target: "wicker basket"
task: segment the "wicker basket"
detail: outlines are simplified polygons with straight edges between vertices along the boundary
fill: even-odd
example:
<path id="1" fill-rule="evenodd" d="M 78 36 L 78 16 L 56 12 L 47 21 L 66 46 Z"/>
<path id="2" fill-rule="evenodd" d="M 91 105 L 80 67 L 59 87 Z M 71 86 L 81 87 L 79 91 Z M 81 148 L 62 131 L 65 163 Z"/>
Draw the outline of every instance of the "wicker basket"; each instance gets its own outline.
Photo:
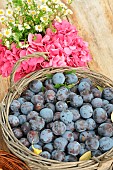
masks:
<path id="1" fill-rule="evenodd" d="M 67 67 L 61 68 L 51 68 L 43 69 L 37 72 L 34 72 L 25 77 L 16 83 L 14 83 L 14 77 L 15 71 L 20 63 L 22 61 L 26 59 L 31 57 L 30 54 L 29 56 L 22 58 L 15 66 L 13 71 L 11 75 L 11 82 L 8 94 L 7 94 L 2 103 L 1 108 L 2 109 L 1 116 L 1 123 L 3 135 L 5 141 L 8 147 L 12 153 L 13 153 L 25 162 L 31 169 L 32 170 L 61 170 L 65 169 L 70 170 L 96 170 L 100 166 L 102 162 L 106 162 L 109 160 L 113 159 L 113 149 L 112 149 L 104 154 L 96 158 L 94 157 L 90 160 L 89 161 L 69 162 L 61 162 L 53 160 L 46 159 L 40 156 L 35 154 L 32 152 L 21 143 L 19 141 L 14 135 L 8 121 L 9 109 L 11 103 L 13 99 L 18 97 L 24 90 L 31 81 L 35 79 L 39 79 L 39 80 L 43 81 L 47 78 L 46 75 L 49 74 L 53 74 L 57 72 L 63 72 L 67 70 L 70 70 L 75 69 L 76 71 L 76 75 L 80 78 L 86 77 L 90 77 L 93 83 L 100 86 L 105 87 L 110 86 L 108 87 L 113 87 L 113 81 L 112 81 L 108 78 L 98 73 L 91 71 L 87 69 L 77 68 L 70 68 L 72 67 L 66 68 Z M 112 167 L 109 168 L 112 169 Z"/>
<path id="2" fill-rule="evenodd" d="M 19 159 L 17 158 L 19 157 L 14 156 L 14 155 L 4 151 L 0 150 L 0 170 L 30 170 L 29 167 L 26 166 L 25 163 L 24 163 Z"/>

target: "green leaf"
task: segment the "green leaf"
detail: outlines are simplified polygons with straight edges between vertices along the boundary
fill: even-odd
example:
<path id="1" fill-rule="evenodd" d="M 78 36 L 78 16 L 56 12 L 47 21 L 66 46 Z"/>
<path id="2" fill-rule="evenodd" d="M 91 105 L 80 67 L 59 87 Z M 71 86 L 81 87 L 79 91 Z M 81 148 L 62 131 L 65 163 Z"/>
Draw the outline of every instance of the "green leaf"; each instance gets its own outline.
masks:
<path id="1" fill-rule="evenodd" d="M 68 84 L 70 85 L 65 85 L 65 87 L 67 87 L 69 89 L 75 86 L 75 84 Z"/>
<path id="2" fill-rule="evenodd" d="M 63 86 L 65 86 L 65 84 L 56 84 L 53 86 L 57 89 L 58 89 Z"/>
<path id="3" fill-rule="evenodd" d="M 49 79 L 53 77 L 53 75 L 51 74 L 46 74 L 46 77 Z"/>
<path id="4" fill-rule="evenodd" d="M 43 93 L 45 89 L 43 85 L 42 87 L 42 91 Z"/>
<path id="5" fill-rule="evenodd" d="M 102 92 L 104 89 L 103 87 L 99 86 L 97 86 L 98 90 Z"/>
<path id="6" fill-rule="evenodd" d="M 63 72 L 66 74 L 72 74 L 72 73 L 76 74 L 76 70 L 70 70 L 68 71 Z"/>

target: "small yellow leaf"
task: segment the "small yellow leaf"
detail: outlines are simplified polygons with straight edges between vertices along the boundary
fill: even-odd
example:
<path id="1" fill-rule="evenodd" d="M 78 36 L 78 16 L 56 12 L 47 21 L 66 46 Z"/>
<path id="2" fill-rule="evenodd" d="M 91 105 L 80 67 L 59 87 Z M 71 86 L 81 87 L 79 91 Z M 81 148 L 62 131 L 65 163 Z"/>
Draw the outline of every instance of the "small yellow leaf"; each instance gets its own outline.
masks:
<path id="1" fill-rule="evenodd" d="M 79 160 L 80 161 L 90 160 L 91 158 L 91 151 L 89 151 L 87 152 L 80 157 Z"/>
<path id="2" fill-rule="evenodd" d="M 113 123 L 113 111 L 111 114 L 111 120 Z"/>
<path id="3" fill-rule="evenodd" d="M 33 152 L 38 155 L 43 151 L 41 150 L 36 148 L 32 145 Z"/>
<path id="4" fill-rule="evenodd" d="M 105 89 L 103 87 L 97 86 L 98 90 L 101 92 Z"/>

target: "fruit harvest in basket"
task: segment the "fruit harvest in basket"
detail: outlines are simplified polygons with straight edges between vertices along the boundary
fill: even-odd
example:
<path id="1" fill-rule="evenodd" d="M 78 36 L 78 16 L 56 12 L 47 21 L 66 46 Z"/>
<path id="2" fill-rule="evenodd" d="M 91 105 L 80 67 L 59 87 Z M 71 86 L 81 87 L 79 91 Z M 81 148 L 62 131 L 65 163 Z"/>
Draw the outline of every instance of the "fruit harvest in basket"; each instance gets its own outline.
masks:
<path id="1" fill-rule="evenodd" d="M 4 77 L 10 76 L 12 69 L 14 65 L 20 58 L 29 54 L 33 54 L 34 56 L 33 58 L 26 61 L 22 62 L 15 75 L 15 81 L 16 81 L 23 77 L 27 74 L 36 70 L 39 70 L 43 68 L 50 67 L 60 67 L 64 66 L 81 67 L 86 67 L 91 58 L 89 51 L 87 42 L 84 41 L 78 34 L 77 28 L 70 23 L 71 22 L 66 21 L 66 17 L 72 14 L 72 12 L 67 6 L 72 0 L 66 0 L 67 5 L 63 3 L 59 0 L 9 0 L 7 2 L 6 10 L 0 9 L 0 21 L 2 28 L 0 31 L 0 40 L 1 38 L 0 47 L 0 74 Z M 46 52 L 46 58 L 41 57 L 36 59 L 35 55 L 36 52 Z"/>
<path id="2" fill-rule="evenodd" d="M 107 78 L 100 74 L 79 68 L 78 69 L 68 68 L 47 68 L 31 74 L 15 84 L 12 83 L 10 90 L 3 102 L 5 107 L 2 113 L 2 128 L 5 140 L 12 152 L 16 154 L 27 163 L 29 167 L 34 167 L 38 166 L 43 169 L 45 166 L 45 168 L 54 170 L 58 168 L 63 169 L 65 165 L 66 169 L 72 168 L 82 169 L 85 161 L 86 168 L 96 169 L 101 161 L 106 161 L 113 158 L 113 87 L 113 82 Z M 14 79 L 15 70 L 10 78 Z"/>

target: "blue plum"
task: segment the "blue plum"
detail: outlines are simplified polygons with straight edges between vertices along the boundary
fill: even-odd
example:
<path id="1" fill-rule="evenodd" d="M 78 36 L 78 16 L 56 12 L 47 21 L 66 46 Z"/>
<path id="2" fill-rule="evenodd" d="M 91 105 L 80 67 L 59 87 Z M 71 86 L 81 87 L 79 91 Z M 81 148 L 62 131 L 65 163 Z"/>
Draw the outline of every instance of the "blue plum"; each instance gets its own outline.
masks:
<path id="1" fill-rule="evenodd" d="M 80 152 L 81 146 L 78 142 L 74 141 L 72 142 L 70 142 L 67 146 L 68 154 L 75 156 L 77 156 Z"/>
<path id="2" fill-rule="evenodd" d="M 80 113 L 81 117 L 84 117 L 82 118 L 87 119 L 91 117 L 93 113 L 93 109 L 91 105 L 87 104 L 84 104 L 80 109 Z"/>
<path id="3" fill-rule="evenodd" d="M 102 137 L 99 141 L 99 149 L 103 152 L 109 151 L 113 146 L 113 139 L 109 137 Z"/>
<path id="4" fill-rule="evenodd" d="M 67 109 L 68 107 L 67 103 L 63 101 L 58 101 L 55 106 L 56 107 L 56 111 L 59 111 L 60 112 Z"/>
<path id="5" fill-rule="evenodd" d="M 72 112 L 68 110 L 65 110 L 61 112 L 60 116 L 60 120 L 66 124 L 66 125 L 72 122 L 73 120 L 73 116 Z"/>
<path id="6" fill-rule="evenodd" d="M 60 121 L 56 121 L 53 123 L 52 130 L 54 134 L 59 136 L 64 134 L 66 130 L 66 125 L 62 122 Z"/>
<path id="7" fill-rule="evenodd" d="M 26 102 L 22 104 L 21 107 L 21 112 L 26 115 L 31 111 L 33 111 L 34 106 L 33 105 L 31 102 Z"/>
<path id="8" fill-rule="evenodd" d="M 78 81 L 78 77 L 73 73 L 69 74 L 67 74 L 65 75 L 66 79 L 66 83 L 69 84 L 77 83 Z"/>
<path id="9" fill-rule="evenodd" d="M 58 150 L 54 150 L 52 153 L 52 159 L 56 160 L 61 162 L 64 161 L 65 157 L 65 153 L 62 151 Z"/>
<path id="10" fill-rule="evenodd" d="M 96 127 L 96 122 L 91 118 L 90 118 L 86 120 L 87 124 L 87 130 L 94 130 Z"/>
<path id="11" fill-rule="evenodd" d="M 49 129 L 44 129 L 42 132 L 41 130 L 40 139 L 43 143 L 50 143 L 53 139 L 53 134 L 51 130 Z"/>
<path id="12" fill-rule="evenodd" d="M 58 100 L 62 101 L 66 101 L 68 97 L 69 91 L 66 87 L 60 87 L 58 90 L 56 95 L 57 99 Z"/>
<path id="13" fill-rule="evenodd" d="M 83 100 L 81 96 L 79 95 L 75 95 L 77 94 L 73 95 L 70 97 L 70 105 L 73 107 L 78 107 L 82 106 L 83 102 Z"/>
<path id="14" fill-rule="evenodd" d="M 46 102 L 50 103 L 54 103 L 56 100 L 56 93 L 52 90 L 47 90 L 45 93 L 45 98 Z"/>
<path id="15" fill-rule="evenodd" d="M 50 122 L 53 120 L 53 111 L 49 108 L 44 108 L 40 111 L 40 115 L 43 119 L 44 117 L 45 122 L 49 123 Z"/>
<path id="16" fill-rule="evenodd" d="M 33 144 L 37 144 L 39 141 L 39 135 L 37 131 L 34 131 L 32 130 L 28 132 L 27 137 L 28 141 L 32 144 L 33 142 Z"/>
<path id="17" fill-rule="evenodd" d="M 37 131 L 35 130 L 39 131 L 43 129 L 45 125 L 45 122 L 43 118 L 39 116 L 38 116 L 36 117 L 34 118 L 36 119 L 31 119 L 29 122 L 31 126 L 31 129 Z"/>
<path id="18" fill-rule="evenodd" d="M 55 73 L 52 78 L 53 83 L 56 84 L 63 84 L 65 81 L 65 77 L 63 73 Z"/>
<path id="19" fill-rule="evenodd" d="M 45 151 L 41 152 L 40 156 L 45 157 L 43 158 L 50 159 L 51 158 L 51 154 L 49 152 Z"/>
<path id="20" fill-rule="evenodd" d="M 13 115 L 9 115 L 8 119 L 9 123 L 11 126 L 12 127 L 17 127 L 19 124 L 19 120 L 17 116 Z"/>
<path id="21" fill-rule="evenodd" d="M 90 92 L 90 84 L 86 82 L 83 81 L 79 83 L 78 88 L 79 92 L 81 92 L 85 90 L 89 90 Z"/>
<path id="22" fill-rule="evenodd" d="M 102 108 L 96 108 L 93 113 L 93 119 L 94 119 L 96 123 L 102 123 L 106 121 L 107 119 L 107 112 Z"/>
<path id="23" fill-rule="evenodd" d="M 76 121 L 75 124 L 75 128 L 77 132 L 81 132 L 86 131 L 87 127 L 87 122 L 85 120 L 81 119 L 80 119 Z"/>
<path id="24" fill-rule="evenodd" d="M 54 148 L 57 150 L 65 151 L 65 149 L 68 143 L 67 139 L 66 139 L 63 137 L 58 137 L 60 138 L 56 138 L 54 141 Z"/>
<path id="25" fill-rule="evenodd" d="M 62 135 L 64 139 L 65 138 L 67 141 L 71 142 L 74 141 L 74 135 L 71 131 L 67 131 Z"/>
<path id="26" fill-rule="evenodd" d="M 35 93 L 28 89 L 26 90 L 22 93 L 22 96 L 25 100 L 30 101 L 31 101 L 31 99 Z"/>
<path id="27" fill-rule="evenodd" d="M 13 100 L 10 106 L 10 109 L 15 112 L 16 111 L 18 111 L 19 110 L 21 105 L 19 101 L 17 100 Z"/>
<path id="28" fill-rule="evenodd" d="M 107 137 L 111 137 L 113 134 L 113 127 L 111 123 L 102 123 L 98 128 L 98 133 L 100 136 Z"/>
<path id="29" fill-rule="evenodd" d="M 32 92 L 37 93 L 41 91 L 43 86 L 42 82 L 39 80 L 32 80 L 34 81 L 30 82 L 29 87 Z"/>
<path id="30" fill-rule="evenodd" d="M 85 143 L 87 149 L 91 151 L 94 151 L 98 149 L 99 147 L 99 140 L 97 138 L 93 137 L 89 138 L 88 138 Z"/>

